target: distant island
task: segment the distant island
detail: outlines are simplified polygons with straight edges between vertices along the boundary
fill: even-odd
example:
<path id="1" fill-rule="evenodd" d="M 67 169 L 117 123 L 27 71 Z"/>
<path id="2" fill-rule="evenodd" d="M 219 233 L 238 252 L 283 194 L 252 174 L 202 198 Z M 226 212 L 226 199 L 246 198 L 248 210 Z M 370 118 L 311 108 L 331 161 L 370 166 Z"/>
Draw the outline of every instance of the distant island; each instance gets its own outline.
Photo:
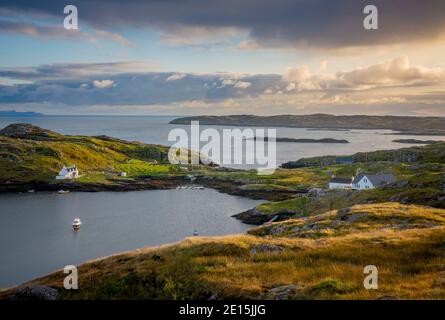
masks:
<path id="1" fill-rule="evenodd" d="M 213 116 L 201 116 L 185 117 L 172 120 L 169 124 L 190 124 L 191 121 L 199 121 L 201 125 L 247 126 L 281 127 L 324 129 L 384 129 L 398 131 L 404 134 L 409 134 L 414 131 L 418 134 L 433 135 L 445 135 L 445 117 L 425 117 L 403 116 L 379 116 L 357 115 L 341 115 L 341 116 L 326 114 L 313 114 L 309 115 L 283 115 L 267 116 L 245 115 Z"/>
<path id="2" fill-rule="evenodd" d="M 7 111 L 0 111 L 0 117 L 29 117 L 42 116 L 45 114 L 34 112 L 18 112 L 14 110 L 9 110 Z"/>
<path id="3" fill-rule="evenodd" d="M 392 141 L 396 143 L 414 144 L 431 144 L 440 142 L 441 141 L 431 140 L 427 140 L 409 139 L 397 139 Z"/>
<path id="4" fill-rule="evenodd" d="M 345 132 L 350 131 L 350 129 L 334 128 L 307 128 L 308 131 L 347 131 Z"/>
<path id="5" fill-rule="evenodd" d="M 277 137 L 275 142 L 279 142 L 300 143 L 349 143 L 349 141 L 344 139 L 324 138 L 320 139 L 300 138 L 299 138 L 298 138 Z M 265 137 L 264 140 L 268 141 L 268 137 Z M 257 140 L 256 136 L 253 140 Z"/>

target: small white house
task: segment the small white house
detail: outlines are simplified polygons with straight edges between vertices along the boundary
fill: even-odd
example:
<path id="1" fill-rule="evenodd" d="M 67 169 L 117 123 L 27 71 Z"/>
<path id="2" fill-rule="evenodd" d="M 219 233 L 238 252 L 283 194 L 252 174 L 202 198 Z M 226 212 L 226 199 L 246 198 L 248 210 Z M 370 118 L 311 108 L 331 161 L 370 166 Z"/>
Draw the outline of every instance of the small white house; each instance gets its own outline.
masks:
<path id="1" fill-rule="evenodd" d="M 56 177 L 57 180 L 74 179 L 78 178 L 79 176 L 78 170 L 77 169 L 75 165 L 71 165 L 73 166 L 65 167 L 65 166 L 61 169 L 59 173 Z"/>
<path id="2" fill-rule="evenodd" d="M 332 177 L 332 178 L 329 182 L 329 189 L 350 189 L 352 188 L 352 184 L 354 177 L 350 178 L 342 178 Z"/>
<path id="3" fill-rule="evenodd" d="M 352 183 L 352 189 L 357 190 L 365 190 L 379 188 L 391 183 L 395 182 L 396 180 L 395 176 L 391 174 L 380 173 L 376 174 L 371 174 L 363 173 L 356 176 Z"/>
<path id="4" fill-rule="evenodd" d="M 120 172 L 119 176 L 120 175 L 122 177 L 127 177 L 127 173 L 125 172 Z"/>

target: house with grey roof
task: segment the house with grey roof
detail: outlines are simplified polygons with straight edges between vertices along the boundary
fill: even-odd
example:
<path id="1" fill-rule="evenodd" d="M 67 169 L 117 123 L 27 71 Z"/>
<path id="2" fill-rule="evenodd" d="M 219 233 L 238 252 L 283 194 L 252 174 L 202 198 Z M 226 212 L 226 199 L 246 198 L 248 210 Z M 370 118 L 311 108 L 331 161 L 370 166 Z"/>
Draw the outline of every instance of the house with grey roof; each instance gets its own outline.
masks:
<path id="1" fill-rule="evenodd" d="M 76 166 L 74 165 L 66 167 L 65 165 L 62 169 L 61 169 L 59 173 L 56 177 L 56 180 L 75 179 L 79 177 L 79 173 Z"/>
<path id="2" fill-rule="evenodd" d="M 357 190 L 365 190 L 378 188 L 387 185 L 396 181 L 396 177 L 392 174 L 384 173 L 373 174 L 365 173 L 359 173 L 354 179 L 352 183 L 352 189 Z"/>

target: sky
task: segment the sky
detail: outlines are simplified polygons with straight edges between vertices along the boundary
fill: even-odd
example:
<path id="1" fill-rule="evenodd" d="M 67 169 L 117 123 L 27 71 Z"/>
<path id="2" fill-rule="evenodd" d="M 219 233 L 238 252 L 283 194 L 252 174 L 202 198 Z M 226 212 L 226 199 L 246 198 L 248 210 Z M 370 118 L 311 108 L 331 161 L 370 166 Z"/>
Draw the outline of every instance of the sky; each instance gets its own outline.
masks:
<path id="1" fill-rule="evenodd" d="M 1 0 L 0 5 L 0 110 L 32 111 L 50 114 L 147 115 L 204 115 L 251 114 L 263 115 L 328 113 L 333 114 L 348 114 L 444 116 L 445 105 L 445 0 L 418 1 L 412 0 L 129 0 L 76 0 L 68 2 L 56 0 Z M 373 4 L 378 10 L 378 30 L 368 30 L 363 27 L 365 5 Z M 64 29 L 64 6 L 76 5 L 78 12 L 78 30 Z"/>

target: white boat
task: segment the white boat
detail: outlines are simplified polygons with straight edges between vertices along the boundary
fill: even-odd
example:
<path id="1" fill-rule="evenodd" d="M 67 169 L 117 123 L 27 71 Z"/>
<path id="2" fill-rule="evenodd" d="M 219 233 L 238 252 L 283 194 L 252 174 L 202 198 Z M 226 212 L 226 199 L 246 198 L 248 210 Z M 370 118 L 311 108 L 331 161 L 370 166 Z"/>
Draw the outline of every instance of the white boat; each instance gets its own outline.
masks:
<path id="1" fill-rule="evenodd" d="M 82 224 L 81 220 L 79 219 L 81 218 L 75 218 L 73 221 L 72 225 L 74 230 L 75 230 L 79 229 Z"/>
<path id="2" fill-rule="evenodd" d="M 61 194 L 65 194 L 70 192 L 71 191 L 60 189 L 62 190 L 60 190 L 56 193 Z"/>
<path id="3" fill-rule="evenodd" d="M 193 233 L 194 236 L 198 236 L 199 234 L 199 232 L 195 229 Z"/>

